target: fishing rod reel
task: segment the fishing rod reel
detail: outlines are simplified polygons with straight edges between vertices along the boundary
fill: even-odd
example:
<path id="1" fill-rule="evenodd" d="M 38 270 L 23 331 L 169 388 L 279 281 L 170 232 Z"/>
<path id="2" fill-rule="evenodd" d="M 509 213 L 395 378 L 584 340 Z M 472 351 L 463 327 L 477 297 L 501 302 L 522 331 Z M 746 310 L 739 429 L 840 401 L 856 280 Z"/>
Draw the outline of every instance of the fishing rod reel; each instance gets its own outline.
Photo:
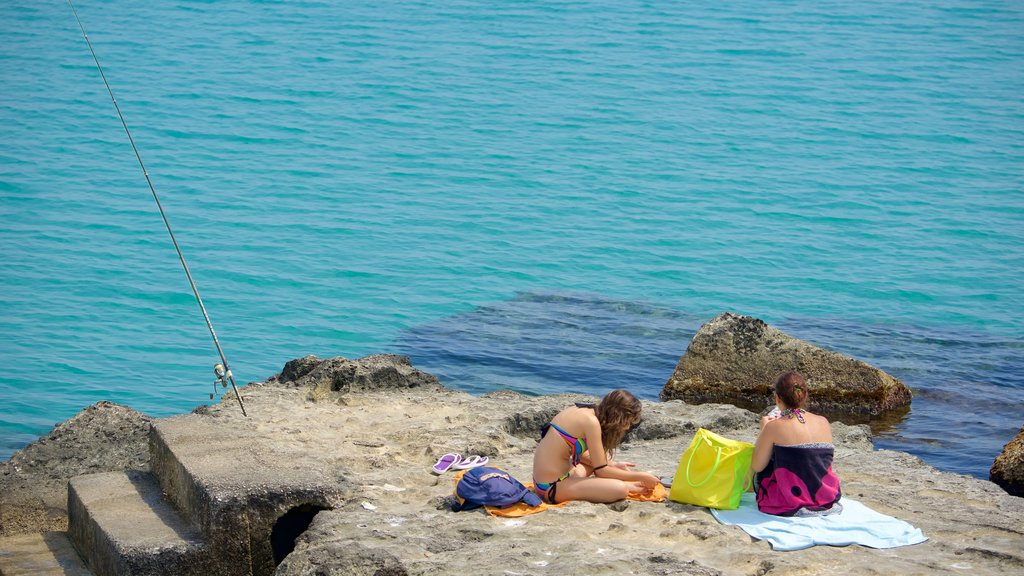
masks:
<path id="1" fill-rule="evenodd" d="M 210 394 L 210 399 L 212 400 L 217 392 L 216 384 L 220 384 L 224 388 L 228 387 L 229 379 L 233 377 L 233 375 L 229 369 L 225 370 L 224 366 L 220 363 L 214 365 L 214 373 L 217 378 L 214 382 L 214 392 Z"/>

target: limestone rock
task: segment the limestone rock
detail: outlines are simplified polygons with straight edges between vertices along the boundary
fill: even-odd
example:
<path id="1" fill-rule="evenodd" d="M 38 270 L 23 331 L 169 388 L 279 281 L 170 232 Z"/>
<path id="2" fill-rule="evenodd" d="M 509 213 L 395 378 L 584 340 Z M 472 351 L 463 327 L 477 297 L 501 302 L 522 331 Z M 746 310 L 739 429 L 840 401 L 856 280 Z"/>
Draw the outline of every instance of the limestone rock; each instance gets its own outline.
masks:
<path id="1" fill-rule="evenodd" d="M 990 480 L 1003 488 L 1010 494 L 1024 497 L 1024 426 L 1017 436 L 1004 446 L 1003 450 L 995 460 L 990 471 Z"/>
<path id="2" fill-rule="evenodd" d="M 369 548 L 354 540 L 337 541 L 332 539 L 320 544 L 321 534 L 312 531 L 301 536 L 297 550 L 289 555 L 277 569 L 275 576 L 313 576 L 333 574 L 340 576 L 407 576 L 408 572 L 398 559 L 386 550 Z"/>
<path id="3" fill-rule="evenodd" d="M 321 399 L 335 395 L 359 391 L 412 388 L 440 389 L 441 385 L 435 376 L 415 369 L 407 356 L 387 354 L 376 354 L 354 360 L 338 357 L 324 360 L 312 355 L 287 362 L 281 373 L 271 378 L 268 382 L 297 387 L 308 387 L 310 399 Z"/>
<path id="4" fill-rule="evenodd" d="M 888 374 L 863 362 L 835 352 L 829 351 L 792 337 L 756 318 L 729 313 L 723 313 L 701 327 L 661 392 L 662 400 L 680 399 L 690 402 L 725 402 L 752 409 L 759 409 L 772 401 L 772 387 L 779 374 L 793 370 L 801 372 L 809 381 L 811 409 L 827 415 L 851 415 L 872 416 L 910 405 L 912 393 L 902 382 Z"/>
<path id="5" fill-rule="evenodd" d="M 229 394 L 202 415 L 185 415 L 156 420 L 151 427 L 154 453 L 149 467 L 167 495 L 186 474 L 207 488 L 212 498 L 196 500 L 210 508 L 239 511 L 238 520 L 213 535 L 204 528 L 205 542 L 216 555 L 240 553 L 241 560 L 210 571 L 199 565 L 191 574 L 310 576 L 359 574 L 424 576 L 452 572 L 483 574 L 625 574 L 678 575 L 826 573 L 833 575 L 879 572 L 899 574 L 999 575 L 1019 572 L 1024 563 L 1024 498 L 1013 497 L 989 481 L 936 470 L 910 454 L 872 448 L 869 427 L 834 422 L 835 466 L 844 496 L 919 527 L 930 541 L 896 550 L 822 546 L 786 553 L 772 551 L 766 542 L 753 540 L 738 528 L 719 524 L 706 509 L 673 502 L 621 502 L 610 505 L 577 502 L 521 518 L 493 518 L 482 510 L 454 512 L 448 504 L 454 487 L 453 474 L 433 475 L 429 469 L 442 453 L 483 454 L 521 481 L 530 482 L 539 425 L 570 404 L 598 398 L 567 394 L 536 397 L 501 391 L 478 397 L 438 387 L 380 387 L 335 394 L 334 401 L 310 401 L 307 388 L 294 385 L 295 379 L 321 386 L 332 377 L 311 378 L 324 361 L 304 359 L 291 366 L 287 382 L 249 384 L 241 389 L 249 414 L 243 417 Z M 697 428 L 703 427 L 737 440 L 753 442 L 758 430 L 758 414 L 724 404 L 691 405 L 679 401 L 643 402 L 643 423 L 620 445 L 613 458 L 670 478 Z M 330 502 L 303 488 L 315 473 L 318 485 L 332 487 Z M 0 537 L 0 566 L 18 550 Z M 161 463 L 160 453 L 173 451 L 181 473 Z M 195 438 L 196 444 L 186 450 L 171 437 Z M 263 463 L 275 469 L 279 481 L 267 482 Z"/>
<path id="6" fill-rule="evenodd" d="M 67 526 L 67 480 L 74 476 L 91 473 L 126 470 L 147 470 L 149 458 L 147 437 L 151 418 L 130 408 L 106 401 L 102 401 L 86 408 L 70 419 L 55 426 L 52 431 L 13 455 L 9 460 L 0 464 L 0 536 L 45 529 L 62 530 Z"/>

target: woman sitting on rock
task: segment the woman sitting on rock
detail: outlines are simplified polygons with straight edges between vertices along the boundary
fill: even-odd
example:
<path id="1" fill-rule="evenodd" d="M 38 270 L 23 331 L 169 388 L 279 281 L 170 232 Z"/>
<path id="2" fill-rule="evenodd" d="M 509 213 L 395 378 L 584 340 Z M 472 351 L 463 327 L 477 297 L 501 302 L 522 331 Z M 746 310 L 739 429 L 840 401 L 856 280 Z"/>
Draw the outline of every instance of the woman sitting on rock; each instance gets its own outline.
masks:
<path id="1" fill-rule="evenodd" d="M 642 493 L 653 489 L 659 482 L 657 477 L 649 473 L 632 471 L 633 463 L 612 461 L 610 454 L 621 442 L 627 431 L 641 421 L 641 403 L 630 393 L 622 389 L 611 391 L 596 405 L 577 405 L 563 410 L 541 429 L 541 439 L 535 453 L 533 471 L 535 490 L 546 502 L 555 503 L 571 500 L 582 500 L 605 503 L 624 499 L 631 493 Z"/>
<path id="2" fill-rule="evenodd" d="M 832 469 L 834 451 L 831 428 L 827 418 L 807 412 L 808 389 L 804 377 L 796 372 L 789 372 L 779 377 L 775 385 L 776 410 L 761 419 L 761 430 L 756 442 L 751 467 L 756 474 L 754 485 L 758 507 L 761 512 L 782 516 L 822 515 L 842 511 L 840 481 Z"/>

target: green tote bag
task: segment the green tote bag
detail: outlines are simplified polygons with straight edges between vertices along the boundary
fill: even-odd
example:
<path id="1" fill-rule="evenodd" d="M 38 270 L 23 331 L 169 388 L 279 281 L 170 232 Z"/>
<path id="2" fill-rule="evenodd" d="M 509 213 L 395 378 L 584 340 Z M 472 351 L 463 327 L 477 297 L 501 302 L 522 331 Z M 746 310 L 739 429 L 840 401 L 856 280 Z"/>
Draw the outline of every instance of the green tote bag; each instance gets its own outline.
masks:
<path id="1" fill-rule="evenodd" d="M 748 486 L 749 473 L 754 446 L 749 443 L 725 438 L 701 427 L 680 460 L 668 495 L 672 501 L 720 509 L 738 509 L 741 496 Z"/>

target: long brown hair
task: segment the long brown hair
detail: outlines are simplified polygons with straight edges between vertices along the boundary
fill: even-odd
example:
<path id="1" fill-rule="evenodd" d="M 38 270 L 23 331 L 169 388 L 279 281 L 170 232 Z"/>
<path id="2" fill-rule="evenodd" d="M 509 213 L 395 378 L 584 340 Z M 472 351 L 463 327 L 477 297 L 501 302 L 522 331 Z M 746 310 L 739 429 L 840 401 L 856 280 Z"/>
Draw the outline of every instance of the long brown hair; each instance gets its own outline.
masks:
<path id="1" fill-rule="evenodd" d="M 617 448 L 630 427 L 639 423 L 641 416 L 641 403 L 634 395 L 623 389 L 618 389 L 607 393 L 604 397 L 594 408 L 598 420 L 601 426 L 602 443 L 605 451 L 610 454 Z"/>

